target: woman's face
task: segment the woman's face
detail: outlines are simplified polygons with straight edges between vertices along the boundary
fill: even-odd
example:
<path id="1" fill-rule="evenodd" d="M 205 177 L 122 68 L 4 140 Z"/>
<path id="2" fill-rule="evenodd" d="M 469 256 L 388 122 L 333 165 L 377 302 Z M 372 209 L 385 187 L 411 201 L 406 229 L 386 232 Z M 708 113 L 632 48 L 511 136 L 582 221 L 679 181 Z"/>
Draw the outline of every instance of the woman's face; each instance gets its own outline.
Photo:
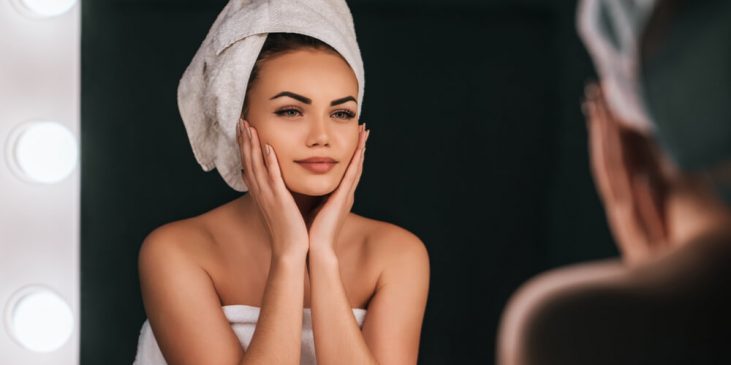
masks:
<path id="1" fill-rule="evenodd" d="M 300 49 L 269 58 L 260 65 L 258 77 L 248 91 L 248 104 L 247 121 L 258 131 L 262 147 L 267 142 L 275 151 L 285 184 L 290 191 L 311 196 L 327 195 L 337 188 L 357 147 L 358 133 L 357 99 L 358 87 L 357 79 L 349 65 L 338 55 L 327 51 L 314 49 Z M 328 157 L 338 161 L 326 172 L 313 172 L 297 161 L 312 157 Z"/>

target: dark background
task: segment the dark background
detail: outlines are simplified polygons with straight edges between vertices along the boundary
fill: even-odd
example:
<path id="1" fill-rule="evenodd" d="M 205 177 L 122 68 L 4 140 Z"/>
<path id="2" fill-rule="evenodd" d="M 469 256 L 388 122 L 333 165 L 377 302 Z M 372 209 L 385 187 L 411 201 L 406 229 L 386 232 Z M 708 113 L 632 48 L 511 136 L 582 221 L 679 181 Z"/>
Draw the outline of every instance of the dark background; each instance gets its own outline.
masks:
<path id="1" fill-rule="evenodd" d="M 428 247 L 431 263 L 431 286 L 421 340 L 420 364 L 493 364 L 495 337 L 501 311 L 513 290 L 534 274 L 561 265 L 616 255 L 589 172 L 584 121 L 579 106 L 585 80 L 594 72 L 575 30 L 575 1 L 537 0 L 462 0 L 458 1 L 390 0 L 349 0 L 367 75 L 362 119 L 373 131 L 354 209 L 359 214 L 397 224 L 417 234 Z M 81 365 L 133 363 L 139 332 L 145 316 L 139 290 L 137 255 L 140 244 L 149 231 L 167 222 L 200 214 L 237 197 L 216 172 L 204 173 L 194 159 L 176 106 L 176 88 L 180 77 L 225 1 L 215 0 L 87 0 L 82 2 L 82 312 Z"/>

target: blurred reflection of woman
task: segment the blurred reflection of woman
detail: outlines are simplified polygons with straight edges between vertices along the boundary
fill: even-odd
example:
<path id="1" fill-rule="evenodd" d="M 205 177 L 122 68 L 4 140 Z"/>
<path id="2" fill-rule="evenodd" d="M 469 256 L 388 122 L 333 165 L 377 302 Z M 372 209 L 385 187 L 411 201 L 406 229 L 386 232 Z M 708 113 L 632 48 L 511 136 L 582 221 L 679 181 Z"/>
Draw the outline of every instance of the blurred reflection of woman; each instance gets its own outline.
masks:
<path id="1" fill-rule="evenodd" d="M 731 93 L 730 62 L 731 2 L 719 0 L 707 1 L 667 0 L 628 2 L 605 0 L 581 0 L 579 7 L 579 31 L 599 73 L 600 82 L 587 85 L 584 108 L 587 118 L 591 170 L 611 230 L 623 260 L 585 263 L 551 270 L 530 280 L 513 295 L 502 316 L 497 363 L 502 365 L 641 364 L 731 364 L 728 340 L 731 336 L 731 192 L 731 108 L 727 98 Z"/>

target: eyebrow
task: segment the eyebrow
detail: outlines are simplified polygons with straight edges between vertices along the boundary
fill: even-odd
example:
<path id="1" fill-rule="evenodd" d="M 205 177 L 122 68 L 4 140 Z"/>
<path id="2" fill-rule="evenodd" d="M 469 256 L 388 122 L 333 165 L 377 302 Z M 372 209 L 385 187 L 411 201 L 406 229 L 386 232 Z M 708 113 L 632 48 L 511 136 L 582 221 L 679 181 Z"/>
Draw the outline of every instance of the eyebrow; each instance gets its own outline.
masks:
<path id="1" fill-rule="evenodd" d="M 269 99 L 272 100 L 281 97 L 287 96 L 297 100 L 306 104 L 311 104 L 312 100 L 311 99 L 301 95 L 291 92 L 287 91 L 283 91 Z"/>
<path id="2" fill-rule="evenodd" d="M 297 100 L 308 105 L 312 103 L 311 99 L 301 95 L 288 91 L 284 91 L 277 94 L 269 99 L 272 100 L 281 97 L 289 97 Z M 352 96 L 348 96 L 331 101 L 330 105 L 333 106 L 338 105 L 344 103 L 348 101 L 353 101 L 357 103 L 356 99 Z"/>
<path id="3" fill-rule="evenodd" d="M 338 99 L 332 101 L 330 105 L 333 106 L 338 105 L 344 103 L 348 101 L 352 101 L 357 103 L 356 99 L 352 96 L 348 96 Z"/>

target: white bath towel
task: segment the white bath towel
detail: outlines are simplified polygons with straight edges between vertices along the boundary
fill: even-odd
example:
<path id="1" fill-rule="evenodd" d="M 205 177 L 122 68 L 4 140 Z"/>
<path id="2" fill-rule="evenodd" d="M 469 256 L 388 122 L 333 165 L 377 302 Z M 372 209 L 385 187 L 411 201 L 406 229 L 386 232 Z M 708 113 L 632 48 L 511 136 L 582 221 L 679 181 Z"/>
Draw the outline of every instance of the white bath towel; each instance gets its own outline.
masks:
<path id="1" fill-rule="evenodd" d="M 351 66 L 359 83 L 358 104 L 358 115 L 362 104 L 364 89 L 364 69 L 356 37 L 351 13 L 344 0 L 231 0 L 217 17 L 197 52 L 181 78 L 178 89 L 178 107 L 196 159 L 205 172 L 216 168 L 228 185 L 239 192 L 248 190 L 242 179 L 240 155 L 236 139 L 236 126 L 239 119 L 250 74 L 268 33 L 278 32 L 303 34 L 321 40 L 335 49 Z"/>
<path id="2" fill-rule="evenodd" d="M 240 343 L 244 350 L 248 349 L 255 330 L 261 308 L 247 305 L 225 305 L 222 309 Z M 140 331 L 135 359 L 132 365 L 167 365 L 149 324 L 149 321 L 145 320 Z M 301 341 L 301 348 L 300 365 L 316 365 L 315 349 L 312 324 L 311 308 L 304 308 Z M 367 309 L 353 308 L 353 313 L 358 325 L 362 327 L 367 313 Z"/>

